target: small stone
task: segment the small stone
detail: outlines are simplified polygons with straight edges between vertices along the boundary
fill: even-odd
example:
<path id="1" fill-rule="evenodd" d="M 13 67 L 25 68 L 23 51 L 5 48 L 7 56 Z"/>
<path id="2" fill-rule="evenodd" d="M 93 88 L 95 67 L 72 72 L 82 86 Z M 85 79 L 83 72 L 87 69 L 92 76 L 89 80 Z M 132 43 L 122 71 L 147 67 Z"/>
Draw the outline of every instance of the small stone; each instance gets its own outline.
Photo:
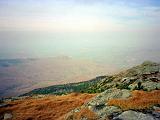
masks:
<path id="1" fill-rule="evenodd" d="M 156 118 L 159 118 L 160 120 L 160 112 L 158 112 L 154 111 L 153 113 L 152 111 L 152 115 Z"/>
<path id="2" fill-rule="evenodd" d="M 160 107 L 154 106 L 153 105 L 153 109 L 156 110 L 160 110 Z"/>
<path id="3" fill-rule="evenodd" d="M 5 113 L 4 115 L 4 119 L 2 120 L 8 120 L 12 118 L 14 116 L 10 113 Z"/>

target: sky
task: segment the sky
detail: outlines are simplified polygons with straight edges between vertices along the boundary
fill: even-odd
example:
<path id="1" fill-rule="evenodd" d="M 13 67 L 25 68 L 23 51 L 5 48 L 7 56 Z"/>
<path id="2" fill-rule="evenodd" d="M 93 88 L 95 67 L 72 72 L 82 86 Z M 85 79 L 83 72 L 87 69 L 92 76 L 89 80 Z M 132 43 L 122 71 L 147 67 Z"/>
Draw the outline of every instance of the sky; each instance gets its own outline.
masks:
<path id="1" fill-rule="evenodd" d="M 119 64 L 126 63 L 126 61 L 132 62 L 137 61 L 142 61 L 145 59 L 149 59 L 158 61 L 160 58 L 160 50 L 159 46 L 160 42 L 160 0 L 90 0 L 22 0 L 0 0 L 0 59 L 9 58 L 18 58 L 43 57 L 63 55 L 95 60 L 101 62 L 114 62 L 118 63 L 117 58 L 122 59 Z"/>
<path id="2" fill-rule="evenodd" d="M 24 1 L 20 0 L 0 0 L 0 30 L 15 30 L 19 31 L 26 30 L 50 31 L 57 32 L 88 32 L 117 31 L 130 30 L 155 29 L 155 30 L 159 29 L 160 13 L 160 0 L 135 0 L 131 1 L 125 0 L 70 0 L 27 0 Z"/>

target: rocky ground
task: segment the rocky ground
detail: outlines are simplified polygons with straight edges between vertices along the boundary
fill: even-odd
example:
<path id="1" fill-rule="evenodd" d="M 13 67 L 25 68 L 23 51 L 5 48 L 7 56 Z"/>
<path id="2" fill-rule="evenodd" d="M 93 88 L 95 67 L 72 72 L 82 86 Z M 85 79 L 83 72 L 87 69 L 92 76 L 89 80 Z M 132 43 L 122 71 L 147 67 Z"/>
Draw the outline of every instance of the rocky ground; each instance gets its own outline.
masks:
<path id="1" fill-rule="evenodd" d="M 93 98 L 92 100 L 82 106 L 71 111 L 64 119 L 69 120 L 109 120 L 107 119 L 112 120 L 160 120 L 160 105 L 159 107 L 160 101 L 160 90 L 156 90 L 151 92 L 138 91 L 138 90 L 131 92 L 128 90 L 113 89 L 109 89 Z M 83 114 L 84 109 L 85 110 L 90 111 L 92 114 L 92 116 L 88 116 L 88 114 Z M 145 95 L 149 98 L 143 98 L 143 96 L 145 97 Z M 114 103 L 114 100 L 120 100 L 118 101 Z M 132 103 L 130 103 L 130 100 L 133 99 Z M 77 119 L 77 115 L 79 115 L 78 117 Z M 127 107 L 130 106 L 130 108 Z M 136 97 L 134 96 L 137 95 Z"/>
<path id="2" fill-rule="evenodd" d="M 77 120 L 75 119 L 84 120 L 90 119 L 95 120 L 148 120 L 160 120 L 160 68 L 160 64 L 147 61 L 142 64 L 138 66 L 132 68 L 115 75 L 107 77 L 95 86 L 94 86 L 97 90 L 97 88 L 104 89 L 108 89 L 103 92 L 99 94 L 90 101 L 82 106 L 71 111 L 65 118 L 67 120 Z M 83 114 L 85 109 L 85 111 L 89 111 L 93 114 L 91 115 Z"/>

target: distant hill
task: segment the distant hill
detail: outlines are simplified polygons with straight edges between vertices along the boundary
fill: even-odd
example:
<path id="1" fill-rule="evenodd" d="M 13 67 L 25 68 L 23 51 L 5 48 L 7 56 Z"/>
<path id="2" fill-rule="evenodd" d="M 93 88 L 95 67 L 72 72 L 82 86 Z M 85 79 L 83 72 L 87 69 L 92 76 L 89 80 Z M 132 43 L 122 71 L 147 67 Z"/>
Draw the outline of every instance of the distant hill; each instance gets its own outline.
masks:
<path id="1" fill-rule="evenodd" d="M 60 56 L 58 57 L 49 58 L 29 59 L 6 59 L 0 60 L 0 97 L 15 96 L 25 93 L 37 88 L 46 87 L 51 85 L 62 84 L 77 82 L 84 81 L 93 78 L 98 75 L 108 74 L 115 71 L 115 67 L 107 65 L 102 65 L 89 60 L 80 60 L 76 59 L 66 56 Z"/>
<path id="2" fill-rule="evenodd" d="M 93 91 L 90 91 L 89 88 L 91 88 L 97 84 L 102 80 L 104 80 L 102 79 L 107 77 L 105 76 L 101 76 L 97 77 L 94 79 L 90 79 L 92 80 L 82 82 L 74 83 L 65 84 L 59 85 L 55 85 L 43 88 L 39 88 L 31 91 L 20 96 L 28 96 L 40 94 L 50 94 L 59 95 L 66 94 L 74 92 L 79 92 L 83 93 L 87 92 L 89 93 L 93 93 Z M 94 91 L 97 92 L 99 91 Z M 100 90 L 99 92 L 101 92 Z"/>

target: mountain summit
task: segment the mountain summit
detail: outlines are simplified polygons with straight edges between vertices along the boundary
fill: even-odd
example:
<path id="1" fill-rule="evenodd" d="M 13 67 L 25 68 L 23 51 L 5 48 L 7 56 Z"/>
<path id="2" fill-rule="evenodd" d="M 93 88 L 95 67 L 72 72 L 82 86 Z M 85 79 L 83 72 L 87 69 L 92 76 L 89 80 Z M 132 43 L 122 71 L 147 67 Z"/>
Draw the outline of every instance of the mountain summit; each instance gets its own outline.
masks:
<path id="1" fill-rule="evenodd" d="M 30 113 L 30 115 L 20 115 L 20 118 L 26 119 L 26 120 L 30 119 L 34 120 L 38 119 L 47 120 L 45 119 L 66 120 L 159 120 L 160 118 L 160 64 L 150 61 L 146 61 L 140 65 L 131 68 L 114 75 L 106 76 L 100 76 L 88 81 L 83 82 L 66 84 L 62 85 L 56 85 L 44 88 L 36 89 L 28 93 L 24 94 L 19 97 L 14 97 L 6 99 L 1 99 L 2 103 L 0 109 L 1 117 L 5 117 L 6 113 L 9 113 L 10 117 L 16 120 L 18 117 L 20 110 L 23 114 L 32 110 L 36 111 L 34 114 Z M 59 111 L 59 113 L 55 112 L 54 110 Z M 44 108 L 46 110 L 44 113 Z M 41 116 L 39 115 L 41 112 Z M 33 115 L 36 114 L 37 116 Z"/>

